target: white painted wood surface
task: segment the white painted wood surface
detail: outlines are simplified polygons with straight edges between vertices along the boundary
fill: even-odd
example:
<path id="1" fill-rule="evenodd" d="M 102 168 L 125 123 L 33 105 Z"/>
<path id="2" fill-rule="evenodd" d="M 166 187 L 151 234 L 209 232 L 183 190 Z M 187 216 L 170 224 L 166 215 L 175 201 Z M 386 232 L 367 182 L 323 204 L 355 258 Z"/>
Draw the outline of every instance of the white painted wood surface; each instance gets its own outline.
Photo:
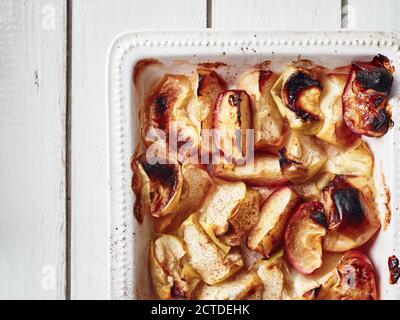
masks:
<path id="1" fill-rule="evenodd" d="M 350 29 L 361 30 L 374 30 L 379 31 L 383 30 L 400 31 L 400 1 L 396 0 L 382 0 L 378 1 L 374 0 L 348 0 L 348 4 L 344 9 L 348 16 L 348 23 L 347 27 Z"/>
<path id="2" fill-rule="evenodd" d="M 65 1 L 25 0 L 21 1 L 4 0 L 0 1 L 0 299 L 65 299 L 66 246 L 65 221 L 65 131 L 66 72 L 66 8 Z"/>
<path id="3" fill-rule="evenodd" d="M 247 0 L 213 0 L 212 5 L 212 27 L 221 30 L 255 30 L 259 29 L 278 30 L 304 30 L 327 29 L 335 29 L 341 27 L 341 0 L 287 0 L 283 1 Z"/>
<path id="4" fill-rule="evenodd" d="M 346 26 L 352 29 L 400 30 L 400 20 L 396 17 L 400 10 L 400 0 L 302 0 L 213 0 L 207 13 L 207 0 L 71 0 L 72 24 L 68 30 L 66 0 L 1 0 L 0 5 L 0 244 L 0 298 L 31 298 L 62 299 L 66 297 L 66 286 L 71 298 L 108 298 L 106 185 L 106 116 L 104 75 L 106 51 L 111 41 L 118 33 L 131 29 L 171 30 L 176 29 L 203 29 L 208 24 L 216 29 L 235 30 L 265 29 L 274 30 L 303 30 L 334 29 Z M 67 243 L 66 231 L 66 137 L 65 126 L 67 93 L 71 100 L 71 161 L 68 165 L 71 172 L 71 226 L 71 243 Z M 71 65 L 66 65 L 68 31 L 71 39 Z M 66 259 L 70 251 L 71 272 L 66 278 Z M 67 66 L 71 73 L 71 92 L 66 85 Z M 342 22 L 341 3 L 347 4 Z"/>
<path id="5" fill-rule="evenodd" d="M 72 235 L 71 258 L 72 265 L 71 276 L 71 299 L 88 298 L 106 298 L 108 294 L 107 234 L 106 187 L 108 182 L 106 175 L 106 136 L 105 69 L 106 53 L 111 41 L 118 33 L 132 29 L 197 29 L 206 27 L 206 0 L 164 0 L 160 1 L 122 0 L 111 1 L 107 0 L 74 0 L 72 8 L 73 23 L 72 30 L 72 90 L 71 95 L 72 125 L 71 158 L 72 186 L 71 201 Z"/>

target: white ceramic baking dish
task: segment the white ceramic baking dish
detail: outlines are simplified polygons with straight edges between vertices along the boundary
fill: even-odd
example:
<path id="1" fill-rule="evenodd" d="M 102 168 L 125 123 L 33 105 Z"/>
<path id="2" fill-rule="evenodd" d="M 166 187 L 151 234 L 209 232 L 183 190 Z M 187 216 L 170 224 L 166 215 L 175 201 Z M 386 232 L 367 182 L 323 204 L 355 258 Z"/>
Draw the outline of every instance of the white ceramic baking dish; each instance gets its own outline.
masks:
<path id="1" fill-rule="evenodd" d="M 133 217 L 134 196 L 131 190 L 131 179 L 130 160 L 136 145 L 138 122 L 134 101 L 135 97 L 132 78 L 134 65 L 141 59 L 154 58 L 169 65 L 176 67 L 184 60 L 186 65 L 202 62 L 222 62 L 232 65 L 241 66 L 271 59 L 273 69 L 279 71 L 286 64 L 299 56 L 311 59 L 329 67 L 345 65 L 354 59 L 368 59 L 378 53 L 385 55 L 392 60 L 396 70 L 391 102 L 394 106 L 393 118 L 395 125 L 383 139 L 367 139 L 375 155 L 376 174 L 378 181 L 382 169 L 387 185 L 391 192 L 392 221 L 386 229 L 379 232 L 370 249 L 370 254 L 379 279 L 380 299 L 400 299 L 400 285 L 389 285 L 387 259 L 394 254 L 400 257 L 400 224 L 398 203 L 400 186 L 400 141 L 399 100 L 400 58 L 400 34 L 392 32 L 348 32 L 344 31 L 316 32 L 216 32 L 212 31 L 196 32 L 135 32 L 131 31 L 118 36 L 113 42 L 108 53 L 107 74 L 109 177 L 108 193 L 109 201 L 110 298 L 117 299 L 140 299 L 153 298 L 149 277 L 147 259 L 150 236 L 150 219 L 145 219 L 144 225 L 139 225 Z M 383 188 L 381 194 L 377 199 L 383 211 L 385 200 Z"/>

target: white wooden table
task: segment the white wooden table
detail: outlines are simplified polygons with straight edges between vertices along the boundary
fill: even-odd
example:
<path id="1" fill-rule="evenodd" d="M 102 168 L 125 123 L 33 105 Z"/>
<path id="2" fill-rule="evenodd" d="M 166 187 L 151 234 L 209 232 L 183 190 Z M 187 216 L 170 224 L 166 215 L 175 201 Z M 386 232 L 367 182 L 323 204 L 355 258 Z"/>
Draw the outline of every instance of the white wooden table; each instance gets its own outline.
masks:
<path id="1" fill-rule="evenodd" d="M 106 154 L 105 83 L 104 75 L 106 51 L 111 40 L 120 32 L 131 29 L 201 29 L 205 28 L 247 30 L 307 30 L 348 28 L 370 30 L 400 30 L 400 1 L 394 0 L 187 0 L 0 0 L 0 298 L 41 299 L 99 299 L 108 297 L 107 268 Z"/>

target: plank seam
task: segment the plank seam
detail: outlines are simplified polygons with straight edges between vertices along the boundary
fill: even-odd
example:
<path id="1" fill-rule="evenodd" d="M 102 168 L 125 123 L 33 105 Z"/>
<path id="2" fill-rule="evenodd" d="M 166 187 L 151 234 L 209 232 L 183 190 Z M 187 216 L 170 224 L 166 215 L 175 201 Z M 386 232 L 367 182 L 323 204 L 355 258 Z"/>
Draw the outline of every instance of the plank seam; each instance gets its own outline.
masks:
<path id="1" fill-rule="evenodd" d="M 207 0 L 206 5 L 206 28 L 212 28 L 212 0 Z"/>
<path id="2" fill-rule="evenodd" d="M 341 28 L 347 28 L 349 24 L 348 6 L 349 6 L 348 0 L 341 0 Z"/>
<path id="3" fill-rule="evenodd" d="M 67 37 L 67 50 L 66 85 L 66 137 L 66 214 L 66 283 L 65 294 L 66 300 L 71 300 L 71 241 L 72 237 L 71 228 L 72 227 L 71 220 L 71 168 L 71 118 L 72 120 L 71 108 L 72 98 L 71 100 L 72 76 L 72 4 L 72 0 L 67 0 L 67 23 L 66 27 Z"/>

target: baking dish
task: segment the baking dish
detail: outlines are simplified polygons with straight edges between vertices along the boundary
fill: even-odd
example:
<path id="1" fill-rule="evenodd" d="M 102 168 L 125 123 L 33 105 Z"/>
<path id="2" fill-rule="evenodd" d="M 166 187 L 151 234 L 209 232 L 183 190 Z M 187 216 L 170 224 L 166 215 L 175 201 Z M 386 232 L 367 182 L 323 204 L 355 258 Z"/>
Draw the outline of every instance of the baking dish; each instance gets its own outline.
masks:
<path id="1" fill-rule="evenodd" d="M 287 63 L 300 57 L 310 59 L 328 67 L 344 65 L 355 59 L 368 59 L 378 53 L 385 55 L 391 60 L 396 70 L 400 70 L 400 59 L 399 34 L 392 32 L 349 32 L 345 31 L 313 32 L 205 32 L 127 32 L 117 37 L 113 42 L 108 53 L 107 72 L 108 127 L 109 175 L 108 195 L 109 227 L 110 299 L 139 299 L 154 298 L 149 277 L 147 260 L 150 238 L 150 219 L 146 219 L 142 225 L 138 224 L 133 216 L 134 195 L 131 190 L 131 179 L 130 160 L 136 146 L 139 126 L 132 80 L 134 66 L 142 59 L 154 58 L 170 66 L 172 70 L 179 70 L 186 65 L 208 62 L 221 62 L 234 66 L 248 65 L 271 59 L 273 69 L 279 71 Z M 399 256 L 400 244 L 398 209 L 396 202 L 399 197 L 398 177 L 400 173 L 398 156 L 400 152 L 398 144 L 399 132 L 398 115 L 399 99 L 396 95 L 399 91 L 398 77 L 395 72 L 391 102 L 393 106 L 393 114 L 394 126 L 383 139 L 366 138 L 375 156 L 375 175 L 381 191 L 377 200 L 384 220 L 388 196 L 385 186 L 390 190 L 391 200 L 391 222 L 379 232 L 370 249 L 370 256 L 373 261 L 379 281 L 380 299 L 400 299 L 400 290 L 397 285 L 389 285 L 388 257 L 394 254 Z"/>

